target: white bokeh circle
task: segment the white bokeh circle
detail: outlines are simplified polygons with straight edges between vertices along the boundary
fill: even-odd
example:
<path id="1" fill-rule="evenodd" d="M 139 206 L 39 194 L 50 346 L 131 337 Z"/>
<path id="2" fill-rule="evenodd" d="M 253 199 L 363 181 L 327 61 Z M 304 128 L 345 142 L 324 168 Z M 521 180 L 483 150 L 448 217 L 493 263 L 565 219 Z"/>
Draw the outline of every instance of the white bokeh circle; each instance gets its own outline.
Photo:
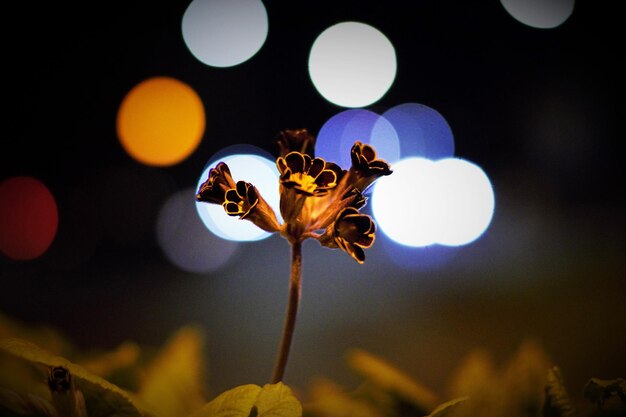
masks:
<path id="1" fill-rule="evenodd" d="M 395 79 L 397 66 L 395 50 L 388 38 L 376 28 L 360 22 L 342 22 L 329 27 L 318 36 L 311 47 L 308 64 L 310 77 L 315 87 L 324 98 L 334 104 L 341 106 L 354 108 L 367 106 L 379 100 L 388 90 Z"/>
<path id="2" fill-rule="evenodd" d="M 545 29 L 550 29 L 558 27 L 562 24 L 570 17 L 573 12 L 575 0 L 500 0 L 502 5 L 511 16 L 521 23 L 534 28 Z"/>
<path id="3" fill-rule="evenodd" d="M 470 243 L 482 235 L 491 222 L 495 205 L 495 199 L 491 183 L 482 169 L 469 161 L 457 158 L 448 158 L 435 161 L 419 157 L 412 157 L 401 160 L 393 166 L 393 175 L 377 180 L 372 193 L 372 208 L 374 216 L 381 231 L 391 239 L 406 246 L 421 247 L 437 244 L 449 246 L 458 246 Z"/>
<path id="4" fill-rule="evenodd" d="M 268 18 L 266 9 L 261 0 L 193 0 L 185 10 L 182 20 L 182 33 L 184 42 L 192 54 L 200 61 L 207 65 L 217 67 L 230 67 L 243 63 L 256 54 L 263 45 L 266 39 L 268 31 Z"/>

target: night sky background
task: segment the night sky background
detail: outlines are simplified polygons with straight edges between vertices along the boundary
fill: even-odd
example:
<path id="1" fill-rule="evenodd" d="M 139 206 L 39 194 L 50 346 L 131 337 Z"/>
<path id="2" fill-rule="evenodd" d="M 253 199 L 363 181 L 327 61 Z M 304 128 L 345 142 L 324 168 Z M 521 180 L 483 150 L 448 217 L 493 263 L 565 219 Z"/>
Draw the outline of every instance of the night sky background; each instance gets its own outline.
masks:
<path id="1" fill-rule="evenodd" d="M 304 244 L 303 300 L 286 382 L 304 390 L 312 376 L 323 375 L 351 385 L 355 380 L 343 361 L 348 348 L 360 347 L 387 359 L 436 390 L 445 390 L 447 378 L 467 353 L 478 346 L 489 350 L 498 362 L 505 361 L 525 339 L 535 339 L 562 369 L 569 390 L 578 394 L 589 377 L 626 377 L 626 231 L 624 191 L 624 23 L 615 3 L 578 1 L 570 19 L 556 29 L 533 29 L 512 18 L 498 1 L 448 1 L 370 1 L 266 2 L 270 28 L 263 48 L 247 62 L 231 68 L 214 68 L 199 62 L 186 48 L 181 33 L 181 18 L 189 2 L 126 2 L 17 4 L 3 17 L 13 25 L 3 25 L 3 112 L 0 180 L 23 174 L 43 180 L 55 197 L 59 210 L 59 231 L 50 249 L 39 259 L 18 262 L 0 255 L 0 312 L 23 322 L 55 326 L 82 348 L 113 348 L 127 339 L 158 347 L 179 327 L 193 322 L 206 328 L 210 386 L 216 393 L 243 383 L 263 384 L 270 378 L 287 298 L 290 247 L 279 237 L 243 244 L 225 268 L 205 275 L 185 272 L 168 262 L 156 242 L 154 226 L 161 205 L 172 193 L 195 186 L 208 159 L 225 146 L 241 143 L 254 144 L 275 155 L 274 138 L 284 128 L 307 128 L 315 135 L 326 120 L 344 109 L 328 102 L 315 89 L 306 70 L 310 47 L 319 33 L 335 23 L 351 20 L 367 23 L 382 31 L 394 45 L 398 61 L 397 78 L 387 94 L 368 109 L 379 112 L 405 102 L 419 102 L 440 111 L 453 129 L 456 155 L 480 165 L 491 179 L 497 203 L 488 232 L 471 244 L 444 253 L 445 262 L 433 266 L 427 260 L 437 249 L 414 252 L 424 263 L 407 268 L 393 261 L 394 251 L 381 234 L 361 266 L 341 252 L 321 248 L 315 241 Z M 117 139 L 115 121 L 120 102 L 134 85 L 152 76 L 171 76 L 191 85 L 202 98 L 208 120 L 202 142 L 190 157 L 173 167 L 143 167 L 126 154 Z M 397 215 L 410 216 L 410 206 Z"/>

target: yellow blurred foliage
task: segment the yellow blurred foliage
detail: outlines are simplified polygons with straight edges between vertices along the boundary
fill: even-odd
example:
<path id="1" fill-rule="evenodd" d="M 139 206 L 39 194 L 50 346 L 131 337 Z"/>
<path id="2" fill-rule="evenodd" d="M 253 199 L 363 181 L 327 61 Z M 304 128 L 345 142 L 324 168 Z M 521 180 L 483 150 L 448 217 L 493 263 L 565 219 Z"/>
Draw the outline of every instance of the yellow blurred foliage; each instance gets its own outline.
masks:
<path id="1" fill-rule="evenodd" d="M 196 326 L 186 326 L 177 331 L 153 360 L 144 370 L 141 380 L 141 387 L 137 395 L 147 407 L 157 415 L 165 417 L 184 417 L 196 410 L 206 402 L 205 392 L 206 380 L 205 373 L 206 365 L 204 348 L 205 340 L 203 332 Z"/>

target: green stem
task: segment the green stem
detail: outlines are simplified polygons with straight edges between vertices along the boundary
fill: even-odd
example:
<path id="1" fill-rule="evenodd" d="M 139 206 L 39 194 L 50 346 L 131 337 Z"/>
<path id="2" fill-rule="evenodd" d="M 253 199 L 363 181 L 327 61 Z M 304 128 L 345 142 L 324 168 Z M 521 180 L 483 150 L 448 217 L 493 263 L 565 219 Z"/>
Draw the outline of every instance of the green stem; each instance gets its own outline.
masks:
<path id="1" fill-rule="evenodd" d="M 285 319 L 281 341 L 272 379 L 272 383 L 277 383 L 283 380 L 283 378 L 288 359 L 293 337 L 301 292 L 302 254 L 302 245 L 301 241 L 292 242 L 291 251 L 291 269 L 288 304 Z"/>

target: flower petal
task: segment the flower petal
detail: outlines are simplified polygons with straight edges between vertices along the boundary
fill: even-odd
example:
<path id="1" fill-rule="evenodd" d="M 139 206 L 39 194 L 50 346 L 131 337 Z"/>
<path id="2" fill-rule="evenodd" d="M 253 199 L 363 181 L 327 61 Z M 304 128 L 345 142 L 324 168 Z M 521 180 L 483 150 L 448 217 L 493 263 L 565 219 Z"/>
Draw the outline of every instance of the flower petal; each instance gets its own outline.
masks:
<path id="1" fill-rule="evenodd" d="M 316 178 L 325 168 L 326 163 L 324 159 L 320 158 L 316 158 L 312 160 L 311 165 L 307 172 L 311 177 Z"/>
<path id="2" fill-rule="evenodd" d="M 289 169 L 284 157 L 278 157 L 276 161 L 277 168 L 279 172 L 281 175 L 283 174 Z"/>
<path id="3" fill-rule="evenodd" d="M 223 205 L 224 209 L 228 215 L 232 216 L 236 216 L 244 214 L 240 206 L 236 203 L 226 201 Z"/>
<path id="4" fill-rule="evenodd" d="M 307 155 L 296 152 L 291 152 L 284 158 L 287 165 L 291 172 L 296 173 L 302 173 L 306 171 L 311 162 L 311 158 Z"/>
<path id="5" fill-rule="evenodd" d="M 225 202 L 233 202 L 237 204 L 243 200 L 237 190 L 233 188 L 234 189 L 229 189 L 225 194 Z"/>
<path id="6" fill-rule="evenodd" d="M 246 181 L 238 181 L 236 185 L 236 191 L 238 195 L 241 199 L 245 199 L 247 195 L 248 188 L 250 187 L 250 184 L 245 182 Z"/>
<path id="7" fill-rule="evenodd" d="M 315 183 L 318 187 L 329 188 L 334 187 L 337 183 L 337 176 L 334 171 L 328 170 L 324 170 L 315 178 Z"/>

